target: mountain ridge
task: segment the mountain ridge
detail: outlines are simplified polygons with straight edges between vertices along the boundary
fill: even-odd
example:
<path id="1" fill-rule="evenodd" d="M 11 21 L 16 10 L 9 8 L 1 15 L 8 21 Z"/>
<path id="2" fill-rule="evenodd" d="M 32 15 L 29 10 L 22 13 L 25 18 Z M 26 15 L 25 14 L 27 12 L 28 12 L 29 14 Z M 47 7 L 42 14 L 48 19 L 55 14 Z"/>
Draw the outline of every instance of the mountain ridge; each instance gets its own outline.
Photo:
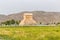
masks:
<path id="1" fill-rule="evenodd" d="M 26 13 L 33 13 L 33 17 L 37 22 L 38 23 L 42 22 L 40 23 L 44 24 L 51 23 L 56 23 L 60 22 L 60 12 L 51 12 L 39 11 L 23 11 L 25 12 L 14 13 L 16 14 L 4 15 L 0 15 L 0 23 L 5 21 L 13 19 L 16 20 L 22 20 L 23 18 L 23 14 Z"/>

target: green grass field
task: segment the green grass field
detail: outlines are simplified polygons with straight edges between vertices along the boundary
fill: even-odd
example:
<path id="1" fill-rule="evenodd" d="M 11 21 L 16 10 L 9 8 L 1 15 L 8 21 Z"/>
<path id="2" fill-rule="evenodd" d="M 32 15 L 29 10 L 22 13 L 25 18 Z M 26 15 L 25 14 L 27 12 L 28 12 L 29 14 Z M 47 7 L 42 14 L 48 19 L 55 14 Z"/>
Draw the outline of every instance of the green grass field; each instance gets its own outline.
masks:
<path id="1" fill-rule="evenodd" d="M 60 40 L 60 27 L 58 26 L 26 26 L 22 27 L 0 27 L 0 40 Z"/>

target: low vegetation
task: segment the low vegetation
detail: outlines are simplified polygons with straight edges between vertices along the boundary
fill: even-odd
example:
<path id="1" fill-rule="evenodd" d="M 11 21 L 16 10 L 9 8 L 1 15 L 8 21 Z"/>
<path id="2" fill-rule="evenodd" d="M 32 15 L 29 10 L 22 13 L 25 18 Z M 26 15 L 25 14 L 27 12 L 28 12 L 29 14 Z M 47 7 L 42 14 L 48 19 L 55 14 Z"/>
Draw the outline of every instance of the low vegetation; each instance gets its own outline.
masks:
<path id="1" fill-rule="evenodd" d="M 0 27 L 0 40 L 60 40 L 60 27 L 58 26 L 17 26 L 13 27 L 7 26 L 9 27 Z"/>

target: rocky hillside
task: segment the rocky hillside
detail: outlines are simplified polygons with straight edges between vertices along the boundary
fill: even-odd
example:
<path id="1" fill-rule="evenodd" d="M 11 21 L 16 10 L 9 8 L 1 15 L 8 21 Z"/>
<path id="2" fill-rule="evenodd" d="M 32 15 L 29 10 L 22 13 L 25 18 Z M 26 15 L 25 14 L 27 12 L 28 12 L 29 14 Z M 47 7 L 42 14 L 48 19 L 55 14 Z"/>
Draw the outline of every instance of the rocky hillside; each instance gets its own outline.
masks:
<path id="1" fill-rule="evenodd" d="M 60 22 L 60 12 L 50 12 L 38 11 L 31 11 L 32 14 L 33 12 L 33 18 L 39 23 L 45 24 L 50 23 L 56 23 Z M 27 11 L 24 11 L 26 12 L 22 12 L 13 14 L 7 15 L 9 16 L 4 15 L 0 15 L 0 23 L 4 21 L 11 20 L 11 19 L 18 20 L 22 20 L 23 18 L 23 14 L 26 13 L 31 13 Z"/>

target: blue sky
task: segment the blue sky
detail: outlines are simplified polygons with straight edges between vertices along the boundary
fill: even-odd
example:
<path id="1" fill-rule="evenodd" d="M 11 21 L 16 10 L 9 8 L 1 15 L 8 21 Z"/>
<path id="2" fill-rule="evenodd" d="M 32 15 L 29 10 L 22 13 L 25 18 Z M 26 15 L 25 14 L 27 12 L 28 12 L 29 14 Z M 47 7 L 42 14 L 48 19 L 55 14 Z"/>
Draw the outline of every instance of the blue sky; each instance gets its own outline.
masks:
<path id="1" fill-rule="evenodd" d="M 31 10 L 36 11 L 55 11 L 60 12 L 60 0 L 0 0 L 0 14 L 10 14 L 23 11 L 33 11 Z"/>

